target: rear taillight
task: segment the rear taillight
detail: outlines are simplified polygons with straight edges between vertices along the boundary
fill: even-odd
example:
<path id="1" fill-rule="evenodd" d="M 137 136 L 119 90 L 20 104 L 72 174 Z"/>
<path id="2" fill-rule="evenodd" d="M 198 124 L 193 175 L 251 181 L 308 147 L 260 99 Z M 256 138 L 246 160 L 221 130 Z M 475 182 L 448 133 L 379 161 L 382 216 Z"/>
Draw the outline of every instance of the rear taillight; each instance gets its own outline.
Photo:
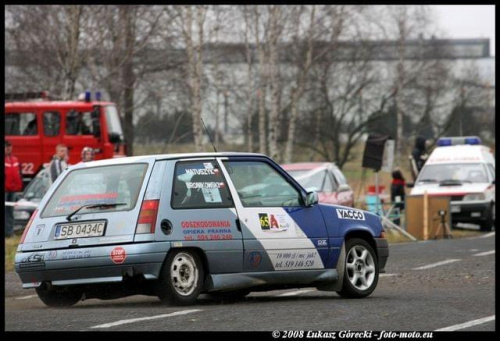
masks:
<path id="1" fill-rule="evenodd" d="M 38 212 L 37 208 L 32 214 L 24 230 L 19 244 L 23 244 L 27 234 L 29 230 L 34 219 Z"/>
<path id="2" fill-rule="evenodd" d="M 136 234 L 155 233 L 155 224 L 157 217 L 158 208 L 159 204 L 159 200 L 145 200 L 142 204 L 136 229 Z"/>

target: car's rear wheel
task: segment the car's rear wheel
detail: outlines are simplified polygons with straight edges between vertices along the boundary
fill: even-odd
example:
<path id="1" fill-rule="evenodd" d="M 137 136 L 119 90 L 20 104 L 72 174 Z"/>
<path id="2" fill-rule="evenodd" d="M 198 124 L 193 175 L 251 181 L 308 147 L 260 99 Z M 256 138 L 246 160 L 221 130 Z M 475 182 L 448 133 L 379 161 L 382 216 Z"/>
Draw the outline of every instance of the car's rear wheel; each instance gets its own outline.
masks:
<path id="1" fill-rule="evenodd" d="M 161 271 L 157 289 L 158 296 L 163 303 L 174 305 L 189 305 L 194 303 L 201 292 L 203 286 L 204 272 L 202 263 L 197 253 L 190 250 L 178 250 L 172 252 L 168 255 Z"/>
<path id="2" fill-rule="evenodd" d="M 495 209 L 494 204 L 492 204 L 489 212 L 488 213 L 487 218 L 483 221 L 481 222 L 480 226 L 480 230 L 483 231 L 487 232 L 492 231 L 495 219 Z"/>
<path id="3" fill-rule="evenodd" d="M 375 252 L 369 243 L 363 239 L 351 238 L 346 241 L 346 251 L 345 266 L 342 290 L 337 292 L 341 297 L 356 298 L 361 298 L 370 295 L 374 290 L 378 283 L 379 271 L 378 260 Z"/>
<path id="4" fill-rule="evenodd" d="M 72 306 L 81 300 L 83 293 L 80 289 L 76 288 L 66 287 L 57 287 L 50 285 L 46 283 L 42 283 L 36 290 L 38 296 L 43 303 L 50 307 L 67 307 Z"/>

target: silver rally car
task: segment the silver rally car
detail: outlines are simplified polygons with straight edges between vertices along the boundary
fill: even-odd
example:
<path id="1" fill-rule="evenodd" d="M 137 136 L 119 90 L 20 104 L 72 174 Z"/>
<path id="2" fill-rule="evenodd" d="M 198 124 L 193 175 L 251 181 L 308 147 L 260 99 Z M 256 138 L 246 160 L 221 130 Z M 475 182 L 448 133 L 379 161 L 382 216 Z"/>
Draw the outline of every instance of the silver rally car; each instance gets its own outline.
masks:
<path id="1" fill-rule="evenodd" d="M 228 298 L 242 297 L 251 292 L 287 288 L 315 287 L 321 290 L 336 291 L 340 296 L 358 298 L 368 296 L 374 291 L 389 254 L 388 246 L 379 216 L 349 207 L 319 204 L 316 192 L 308 193 L 274 161 L 264 155 L 247 153 L 203 153 L 138 156 L 83 163 L 71 167 L 60 176 L 45 195 L 27 225 L 17 250 L 15 266 L 25 288 L 35 288 L 40 299 L 48 306 L 69 306 L 88 298 L 111 299 L 136 294 L 154 295 L 167 304 L 185 305 L 194 303 L 201 292 Z"/>

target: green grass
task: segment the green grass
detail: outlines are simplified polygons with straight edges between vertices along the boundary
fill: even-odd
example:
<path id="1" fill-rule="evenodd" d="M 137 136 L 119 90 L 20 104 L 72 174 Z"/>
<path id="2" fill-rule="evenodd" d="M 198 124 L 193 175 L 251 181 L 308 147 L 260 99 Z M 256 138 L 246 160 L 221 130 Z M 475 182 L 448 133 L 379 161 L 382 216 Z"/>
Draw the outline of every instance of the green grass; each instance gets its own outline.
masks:
<path id="1" fill-rule="evenodd" d="M 14 235 L 14 237 L 5 239 L 5 271 L 14 271 L 15 255 L 21 236 L 18 235 Z"/>

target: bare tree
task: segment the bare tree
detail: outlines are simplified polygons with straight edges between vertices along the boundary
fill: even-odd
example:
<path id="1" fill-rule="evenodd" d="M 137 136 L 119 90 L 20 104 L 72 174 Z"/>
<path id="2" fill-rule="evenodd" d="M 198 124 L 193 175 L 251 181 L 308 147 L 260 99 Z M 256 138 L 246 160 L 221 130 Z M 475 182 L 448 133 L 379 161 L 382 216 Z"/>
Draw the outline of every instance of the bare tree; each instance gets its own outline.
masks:
<path id="1" fill-rule="evenodd" d="M 387 27 L 383 27 L 384 32 L 396 37 L 398 44 L 397 53 L 398 57 L 398 61 L 396 65 L 396 74 L 395 83 L 396 93 L 395 102 L 397 113 L 397 128 L 395 162 L 395 166 L 399 165 L 401 157 L 404 138 L 403 135 L 403 116 L 406 112 L 404 95 L 407 78 L 412 76 L 407 74 L 407 52 L 406 48 L 408 39 L 423 34 L 427 28 L 429 21 L 428 8 L 424 6 L 392 5 L 387 5 L 384 9 L 389 19 L 385 23 Z"/>
<path id="2" fill-rule="evenodd" d="M 271 91 L 271 107 L 269 115 L 269 142 L 268 140 L 270 158 L 277 159 L 279 155 L 278 142 L 279 112 L 279 105 L 280 87 L 278 83 L 279 64 L 278 45 L 279 39 L 284 25 L 283 21 L 285 17 L 283 8 L 277 4 L 270 7 L 269 20 L 268 40 L 269 56 L 269 80 Z"/>
<path id="3" fill-rule="evenodd" d="M 82 51 L 85 46 L 82 37 L 82 32 L 90 28 L 86 25 L 89 11 L 82 5 L 40 5 L 36 6 L 30 5 L 17 5 L 13 6 L 6 6 L 6 10 L 11 19 L 13 27 L 7 28 L 6 35 L 13 45 L 9 48 L 15 49 L 18 54 L 19 69 L 23 76 L 25 87 L 49 90 L 53 94 L 64 99 L 74 98 L 75 93 L 75 84 L 78 78 L 84 60 Z"/>
<path id="4" fill-rule="evenodd" d="M 318 6 L 298 6 L 296 9 L 297 18 L 293 21 L 297 23 L 304 22 L 308 22 L 308 26 L 303 33 L 300 30 L 300 24 L 296 24 L 296 32 L 293 38 L 293 46 L 297 53 L 293 55 L 297 71 L 291 90 L 290 101 L 290 116 L 288 122 L 288 129 L 284 157 L 284 162 L 289 163 L 292 161 L 293 149 L 295 141 L 296 123 L 298 115 L 298 105 L 301 98 L 309 84 L 308 74 L 313 66 L 319 64 L 328 55 L 331 57 L 337 47 L 338 39 L 344 28 L 344 19 L 350 15 L 344 6 L 329 6 L 318 9 L 319 15 L 315 14 Z M 309 19 L 305 20 L 301 18 L 309 13 Z"/>

